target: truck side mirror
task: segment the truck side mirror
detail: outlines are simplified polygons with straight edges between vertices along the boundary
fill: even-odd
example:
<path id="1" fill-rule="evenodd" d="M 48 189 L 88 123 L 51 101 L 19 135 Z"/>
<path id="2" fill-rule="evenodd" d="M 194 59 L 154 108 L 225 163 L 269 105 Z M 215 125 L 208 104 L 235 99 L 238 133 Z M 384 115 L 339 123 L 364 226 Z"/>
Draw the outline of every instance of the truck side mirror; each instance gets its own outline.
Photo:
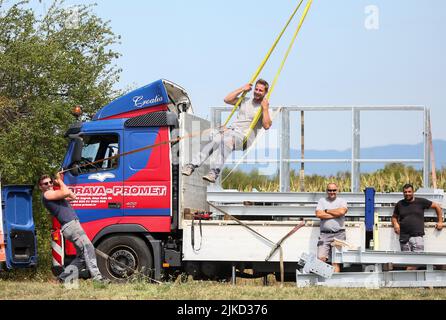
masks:
<path id="1" fill-rule="evenodd" d="M 74 146 L 72 155 L 71 159 L 71 163 L 78 162 L 81 160 L 82 154 L 83 145 L 83 141 L 81 137 L 77 136 L 78 137 L 74 137 Z"/>
<path id="2" fill-rule="evenodd" d="M 74 141 L 74 145 L 71 157 L 70 166 L 70 170 L 69 170 L 73 176 L 75 176 L 79 175 L 79 171 L 78 164 L 81 160 L 82 154 L 83 145 L 83 141 L 81 137 L 77 135 L 71 135 L 70 138 Z"/>

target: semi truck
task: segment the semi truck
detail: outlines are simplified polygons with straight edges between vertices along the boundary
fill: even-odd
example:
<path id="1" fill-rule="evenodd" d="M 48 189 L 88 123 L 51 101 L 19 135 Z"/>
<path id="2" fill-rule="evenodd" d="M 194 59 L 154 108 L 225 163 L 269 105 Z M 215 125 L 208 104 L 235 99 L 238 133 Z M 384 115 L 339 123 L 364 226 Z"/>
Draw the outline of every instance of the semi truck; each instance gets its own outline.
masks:
<path id="1" fill-rule="evenodd" d="M 170 81 L 162 79 L 119 97 L 98 111 L 90 121 L 78 121 L 67 130 L 68 148 L 62 165 L 64 182 L 78 197 L 72 204 L 85 231 L 98 251 L 105 255 L 98 255 L 98 266 L 103 275 L 117 282 L 137 273 L 145 273 L 158 280 L 179 271 L 191 275 L 196 279 L 227 279 L 238 270 L 238 274 L 252 277 L 284 273 L 295 277 L 302 253 L 315 253 L 319 229 L 318 221 L 314 215 L 315 204 L 324 193 L 244 193 L 213 189 L 201 178 L 210 168 L 206 163 L 188 178 L 179 171 L 203 145 L 209 141 L 212 131 L 210 122 L 194 115 L 191 101 L 185 89 Z M 391 206 L 402 196 L 393 194 L 376 194 L 376 201 L 367 202 L 364 193 L 344 195 L 352 206 L 347 216 L 346 229 L 349 246 L 370 250 L 370 234 L 376 235 L 374 250 L 379 249 L 378 238 L 382 250 L 399 250 L 398 240 L 390 225 Z M 52 245 L 53 273 L 57 275 L 77 254 L 72 244 L 64 240 L 58 222 L 53 219 Z M 426 248 L 444 254 L 443 233 L 436 233 L 427 220 Z M 443 194 L 421 194 L 434 201 L 443 202 Z M 367 203 L 372 207 L 372 214 L 366 215 Z M 294 233 L 289 232 L 301 224 L 300 229 Z M 228 210 L 239 219 L 231 219 Z M 427 219 L 434 217 L 433 212 L 428 212 Z"/>

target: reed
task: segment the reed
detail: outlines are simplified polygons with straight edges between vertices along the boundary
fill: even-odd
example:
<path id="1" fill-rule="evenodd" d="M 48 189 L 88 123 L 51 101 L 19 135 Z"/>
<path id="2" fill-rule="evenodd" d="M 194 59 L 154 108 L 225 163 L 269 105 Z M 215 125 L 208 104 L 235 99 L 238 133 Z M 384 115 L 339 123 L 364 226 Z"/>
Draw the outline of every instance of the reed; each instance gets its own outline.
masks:
<path id="1" fill-rule="evenodd" d="M 413 184 L 416 190 L 422 187 L 423 183 L 422 171 L 416 169 L 411 166 L 407 166 L 395 163 L 387 165 L 383 168 L 372 173 L 365 173 L 361 175 L 360 180 L 361 191 L 367 187 L 374 187 L 377 192 L 400 192 L 404 184 L 409 183 Z M 279 192 L 279 178 L 278 174 L 271 176 L 260 175 L 257 169 L 247 173 L 240 171 L 235 171 L 227 178 L 223 184 L 223 188 L 228 189 L 236 189 L 240 191 L 251 192 L 256 190 L 260 192 Z M 349 172 L 339 172 L 335 175 L 330 176 L 310 175 L 305 176 L 304 183 L 306 192 L 323 192 L 329 182 L 333 182 L 338 185 L 340 192 L 351 192 L 351 176 Z M 300 191 L 300 178 L 298 172 L 292 170 L 290 174 L 290 188 L 292 192 L 296 192 Z M 446 190 L 446 168 L 441 168 L 437 173 L 437 188 Z M 223 172 L 224 179 L 228 174 L 230 169 L 225 169 Z"/>

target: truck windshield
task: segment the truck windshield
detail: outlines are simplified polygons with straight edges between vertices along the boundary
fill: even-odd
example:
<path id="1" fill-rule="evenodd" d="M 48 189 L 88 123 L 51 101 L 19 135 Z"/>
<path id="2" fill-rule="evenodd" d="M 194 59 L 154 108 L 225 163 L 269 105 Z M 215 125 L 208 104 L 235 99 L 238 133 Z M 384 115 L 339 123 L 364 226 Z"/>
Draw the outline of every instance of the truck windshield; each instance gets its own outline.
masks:
<path id="1" fill-rule="evenodd" d="M 82 151 L 80 165 L 83 167 L 80 168 L 80 173 L 88 173 L 114 169 L 118 167 L 118 158 L 107 160 L 92 164 L 95 162 L 119 154 L 119 146 L 118 135 L 106 135 L 103 134 L 99 135 L 86 135 L 82 136 L 84 145 Z"/>

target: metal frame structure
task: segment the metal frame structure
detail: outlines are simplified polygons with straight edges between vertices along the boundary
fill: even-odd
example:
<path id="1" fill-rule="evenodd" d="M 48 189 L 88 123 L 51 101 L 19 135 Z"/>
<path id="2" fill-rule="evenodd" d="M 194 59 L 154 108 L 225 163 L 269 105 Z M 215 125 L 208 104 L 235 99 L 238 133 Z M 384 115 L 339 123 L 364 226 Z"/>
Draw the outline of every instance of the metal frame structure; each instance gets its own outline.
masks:
<path id="1" fill-rule="evenodd" d="M 259 163 L 272 162 L 280 164 L 279 175 L 280 173 L 280 192 L 290 192 L 290 167 L 291 163 L 351 163 L 351 188 L 352 192 L 360 192 L 360 185 L 361 163 L 408 163 L 423 164 L 423 185 L 426 189 L 430 184 L 429 180 L 430 164 L 430 150 L 428 126 L 429 116 L 430 109 L 424 106 L 293 106 L 291 107 L 282 107 L 281 114 L 282 126 L 280 129 L 280 159 L 267 161 L 263 160 L 246 160 L 245 163 Z M 364 159 L 360 158 L 360 141 L 361 133 L 360 118 L 361 112 L 366 112 L 368 111 L 404 111 L 419 112 L 423 113 L 423 148 L 424 152 L 423 159 Z M 290 159 L 290 112 L 322 112 L 350 111 L 352 115 L 352 128 L 351 133 L 352 137 L 351 156 L 349 159 Z M 212 116 L 211 121 L 214 128 L 221 126 L 222 122 L 222 113 L 230 111 L 232 107 L 212 107 L 211 112 Z M 230 160 L 226 163 L 233 163 Z"/>
<path id="2" fill-rule="evenodd" d="M 341 264 L 362 264 L 364 272 L 351 272 L 333 273 L 328 276 L 312 270 L 308 271 L 305 264 L 302 270 L 296 270 L 296 283 L 298 287 L 303 287 L 315 285 L 331 287 L 364 287 L 369 288 L 392 287 L 446 287 L 446 272 L 442 270 L 434 270 L 434 265 L 446 265 L 446 254 L 442 253 L 409 252 L 387 251 L 363 251 L 361 248 L 357 250 L 347 250 L 334 248 L 332 252 L 332 261 Z M 425 266 L 426 270 L 383 271 L 385 266 L 390 264 L 395 265 L 410 265 Z"/>
<path id="3" fill-rule="evenodd" d="M 446 271 L 430 270 L 400 271 L 389 271 L 385 272 L 381 271 L 365 272 L 349 272 L 335 273 L 331 278 L 327 279 L 311 273 L 304 274 L 297 270 L 296 273 L 296 283 L 298 287 L 320 286 L 329 287 L 356 288 L 363 288 L 376 289 L 384 287 L 391 288 L 403 288 L 426 287 L 446 287 Z"/>
<path id="4" fill-rule="evenodd" d="M 442 253 L 413 252 L 391 251 L 375 251 L 369 250 L 363 251 L 361 248 L 357 250 L 340 250 L 336 248 L 332 252 L 332 261 L 336 263 L 358 264 L 369 265 L 380 265 L 390 263 L 394 264 L 415 265 L 423 265 L 431 268 L 435 265 L 446 265 L 446 254 Z"/>

